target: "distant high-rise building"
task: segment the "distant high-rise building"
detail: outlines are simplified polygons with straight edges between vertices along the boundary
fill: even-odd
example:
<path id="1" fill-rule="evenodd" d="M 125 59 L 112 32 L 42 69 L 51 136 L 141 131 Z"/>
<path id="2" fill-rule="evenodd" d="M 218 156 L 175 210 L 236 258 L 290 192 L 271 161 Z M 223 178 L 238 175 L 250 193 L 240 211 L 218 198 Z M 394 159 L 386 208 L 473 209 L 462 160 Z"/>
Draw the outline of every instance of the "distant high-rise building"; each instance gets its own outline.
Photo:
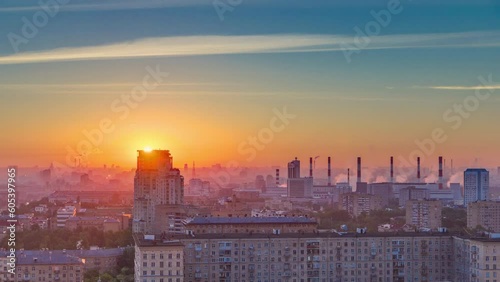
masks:
<path id="1" fill-rule="evenodd" d="M 410 186 L 400 190 L 399 197 L 399 205 L 401 206 L 405 206 L 407 201 L 414 200 L 421 200 L 428 199 L 430 198 L 430 194 L 428 189 L 422 188 L 418 188 L 414 186 Z"/>
<path id="2" fill-rule="evenodd" d="M 267 175 L 266 178 L 266 186 L 269 187 L 275 187 L 276 185 L 275 181 L 276 183 L 275 177 L 274 177 L 271 175 Z"/>
<path id="3" fill-rule="evenodd" d="M 469 203 L 477 201 L 482 201 L 489 200 L 489 172 L 485 169 L 467 169 L 464 173 L 464 205 L 468 206 Z"/>
<path id="4" fill-rule="evenodd" d="M 138 150 L 137 167 L 134 182 L 133 230 L 136 233 L 152 233 L 158 228 L 154 228 L 154 224 L 158 215 L 156 212 L 157 206 L 164 205 L 182 205 L 184 200 L 184 179 L 179 170 L 173 168 L 173 160 L 169 150 L 154 150 L 150 151 L 142 150 Z M 177 230 L 180 228 L 170 227 Z M 168 217 L 171 215 L 160 215 Z"/>
<path id="5" fill-rule="evenodd" d="M 300 161 L 295 158 L 296 159 L 288 163 L 288 177 L 289 179 L 296 178 L 300 178 Z"/>
<path id="6" fill-rule="evenodd" d="M 305 178 L 292 178 L 287 180 L 288 197 L 297 198 L 308 198 L 312 197 L 313 178 L 311 177 L 307 177 Z"/>
<path id="7" fill-rule="evenodd" d="M 460 183 L 450 183 L 449 185 L 453 196 L 453 200 L 455 201 L 455 204 L 463 205 L 463 199 L 461 185 Z"/>
<path id="8" fill-rule="evenodd" d="M 261 175 L 257 175 L 255 181 L 255 189 L 265 192 L 266 188 L 266 182 L 263 176 Z"/>

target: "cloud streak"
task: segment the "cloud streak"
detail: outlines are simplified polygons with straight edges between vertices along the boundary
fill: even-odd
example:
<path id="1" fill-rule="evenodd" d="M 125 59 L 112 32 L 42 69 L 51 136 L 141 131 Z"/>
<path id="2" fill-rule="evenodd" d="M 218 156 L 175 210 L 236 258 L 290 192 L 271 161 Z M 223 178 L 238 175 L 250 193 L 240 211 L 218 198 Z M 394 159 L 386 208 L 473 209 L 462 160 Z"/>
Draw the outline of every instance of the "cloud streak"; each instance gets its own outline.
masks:
<path id="1" fill-rule="evenodd" d="M 500 85 L 488 85 L 468 86 L 462 86 L 456 85 L 458 86 L 436 86 L 418 87 L 415 88 L 419 88 L 433 89 L 440 90 L 464 90 L 468 91 L 473 90 L 493 90 L 500 89 Z"/>
<path id="2" fill-rule="evenodd" d="M 226 36 L 215 35 L 199 36 L 184 36 L 148 38 L 127 42 L 115 43 L 106 45 L 59 48 L 50 50 L 19 53 L 0 57 L 0 64 L 16 64 L 71 61 L 126 59 L 152 57 L 166 57 L 212 55 L 234 54 L 282 53 L 305 52 L 323 52 L 344 51 L 352 45 L 354 40 L 353 36 L 337 35 L 309 35 L 285 34 L 283 35 L 260 35 Z M 441 48 L 490 47 L 500 47 L 500 32 L 470 32 L 466 33 L 422 34 L 377 36 L 372 38 L 367 49 Z"/>
<path id="3" fill-rule="evenodd" d="M 159 8 L 182 7 L 200 5 L 211 5 L 212 2 L 208 0 L 149 0 L 107 1 L 102 0 L 98 1 L 89 1 L 86 3 L 69 3 L 66 5 L 61 5 L 60 9 L 63 11 L 68 11 L 72 12 L 79 11 L 89 11 L 112 10 L 146 9 Z M 0 7 L 0 13 L 21 12 L 31 12 L 40 10 L 40 5 L 25 5 L 23 6 L 14 6 Z"/>

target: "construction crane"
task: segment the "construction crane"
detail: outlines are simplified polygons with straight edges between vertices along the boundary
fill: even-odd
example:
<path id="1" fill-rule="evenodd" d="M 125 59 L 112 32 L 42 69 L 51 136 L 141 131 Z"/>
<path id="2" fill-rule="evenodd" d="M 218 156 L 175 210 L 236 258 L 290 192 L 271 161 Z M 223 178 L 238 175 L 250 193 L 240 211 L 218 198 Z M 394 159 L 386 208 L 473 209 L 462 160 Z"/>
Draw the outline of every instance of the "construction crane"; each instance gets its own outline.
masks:
<path id="1" fill-rule="evenodd" d="M 316 160 L 317 159 L 321 156 L 318 156 L 314 157 L 314 168 L 315 170 Z"/>

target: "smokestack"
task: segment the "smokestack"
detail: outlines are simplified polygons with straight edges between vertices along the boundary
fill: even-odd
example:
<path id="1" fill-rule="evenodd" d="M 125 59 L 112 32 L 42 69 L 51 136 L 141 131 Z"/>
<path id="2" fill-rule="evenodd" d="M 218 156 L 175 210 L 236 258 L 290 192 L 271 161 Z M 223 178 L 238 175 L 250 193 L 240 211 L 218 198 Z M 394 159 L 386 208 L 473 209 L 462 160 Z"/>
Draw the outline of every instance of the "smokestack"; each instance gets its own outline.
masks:
<path id="1" fill-rule="evenodd" d="M 192 178 L 196 178 L 195 163 L 193 160 L 192 176 Z"/>
<path id="2" fill-rule="evenodd" d="M 309 175 L 312 179 L 313 175 L 313 159 L 314 158 L 310 157 L 310 166 Z"/>
<path id="3" fill-rule="evenodd" d="M 331 186 L 331 159 L 332 158 L 328 157 L 328 186 Z"/>
<path id="4" fill-rule="evenodd" d="M 438 182 L 439 186 L 439 189 L 443 189 L 443 157 L 441 156 L 439 156 L 439 178 Z"/>
<path id="5" fill-rule="evenodd" d="M 347 172 L 347 178 L 348 186 L 350 186 L 350 170 L 348 167 Z"/>
<path id="6" fill-rule="evenodd" d="M 455 174 L 454 173 L 453 163 L 453 159 L 451 159 L 451 175 Z"/>
<path id="7" fill-rule="evenodd" d="M 361 182 L 361 157 L 358 157 L 357 160 L 357 183 Z"/>
<path id="8" fill-rule="evenodd" d="M 420 182 L 421 176 L 421 172 L 420 167 L 421 169 L 420 162 L 420 157 L 417 157 L 417 177 L 419 184 Z"/>
<path id="9" fill-rule="evenodd" d="M 390 159 L 390 182 L 393 183 L 394 181 L 394 171 L 393 156 L 391 156 Z"/>
<path id="10" fill-rule="evenodd" d="M 276 187 L 278 187 L 280 183 L 279 178 L 279 169 L 276 169 Z"/>

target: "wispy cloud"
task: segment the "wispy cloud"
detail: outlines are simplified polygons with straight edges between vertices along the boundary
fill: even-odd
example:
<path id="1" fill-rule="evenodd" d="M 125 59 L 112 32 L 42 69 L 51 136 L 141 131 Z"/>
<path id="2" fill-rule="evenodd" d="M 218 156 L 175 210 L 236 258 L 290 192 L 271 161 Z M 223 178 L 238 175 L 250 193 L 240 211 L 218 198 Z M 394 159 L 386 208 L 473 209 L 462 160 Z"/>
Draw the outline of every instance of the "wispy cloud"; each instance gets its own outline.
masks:
<path id="1" fill-rule="evenodd" d="M 464 90 L 468 91 L 473 90 L 493 90 L 500 89 L 500 85 L 487 85 L 467 86 L 456 85 L 454 86 L 413 86 L 413 88 L 435 89 L 438 90 Z"/>
<path id="2" fill-rule="evenodd" d="M 228 36 L 213 35 L 201 36 L 186 36 L 151 38 L 141 39 L 128 42 L 115 43 L 106 45 L 75 47 L 20 53 L 0 57 L 0 64 L 16 64 L 46 62 L 97 60 L 154 57 L 190 56 L 203 55 L 236 54 L 267 53 L 310 52 L 343 51 L 349 48 L 355 48 L 353 36 L 339 35 L 303 35 L 286 34 L 282 35 L 262 35 Z M 416 48 L 453 48 L 476 47 L 500 47 L 500 32 L 469 32 L 465 33 L 423 34 L 377 36 L 371 38 L 371 42 L 365 49 L 393 49 Z"/>
<path id="3" fill-rule="evenodd" d="M 133 87 L 137 85 L 137 83 L 79 83 L 45 84 L 10 84 L 12 83 L 4 84 L 0 84 L 0 89 L 64 89 L 79 89 L 112 88 L 129 88 Z M 157 86 L 160 87 L 171 87 L 200 86 L 213 86 L 228 85 L 228 83 L 220 84 L 222 83 L 204 83 L 182 82 L 174 82 L 172 83 L 162 83 Z"/>
<path id="4" fill-rule="evenodd" d="M 97 1 L 72 1 L 66 5 L 61 5 L 60 8 L 63 11 L 83 11 L 106 10 L 117 10 L 140 9 L 162 8 L 173 7 L 178 7 L 200 5 L 211 5 L 213 1 L 205 0 L 120 0 L 122 1 L 114 0 L 101 0 Z M 40 5 L 38 5 L 37 1 L 26 1 L 30 3 L 23 5 L 17 5 L 2 7 L 0 7 L 0 13 L 13 12 L 27 12 L 40 10 Z"/>

